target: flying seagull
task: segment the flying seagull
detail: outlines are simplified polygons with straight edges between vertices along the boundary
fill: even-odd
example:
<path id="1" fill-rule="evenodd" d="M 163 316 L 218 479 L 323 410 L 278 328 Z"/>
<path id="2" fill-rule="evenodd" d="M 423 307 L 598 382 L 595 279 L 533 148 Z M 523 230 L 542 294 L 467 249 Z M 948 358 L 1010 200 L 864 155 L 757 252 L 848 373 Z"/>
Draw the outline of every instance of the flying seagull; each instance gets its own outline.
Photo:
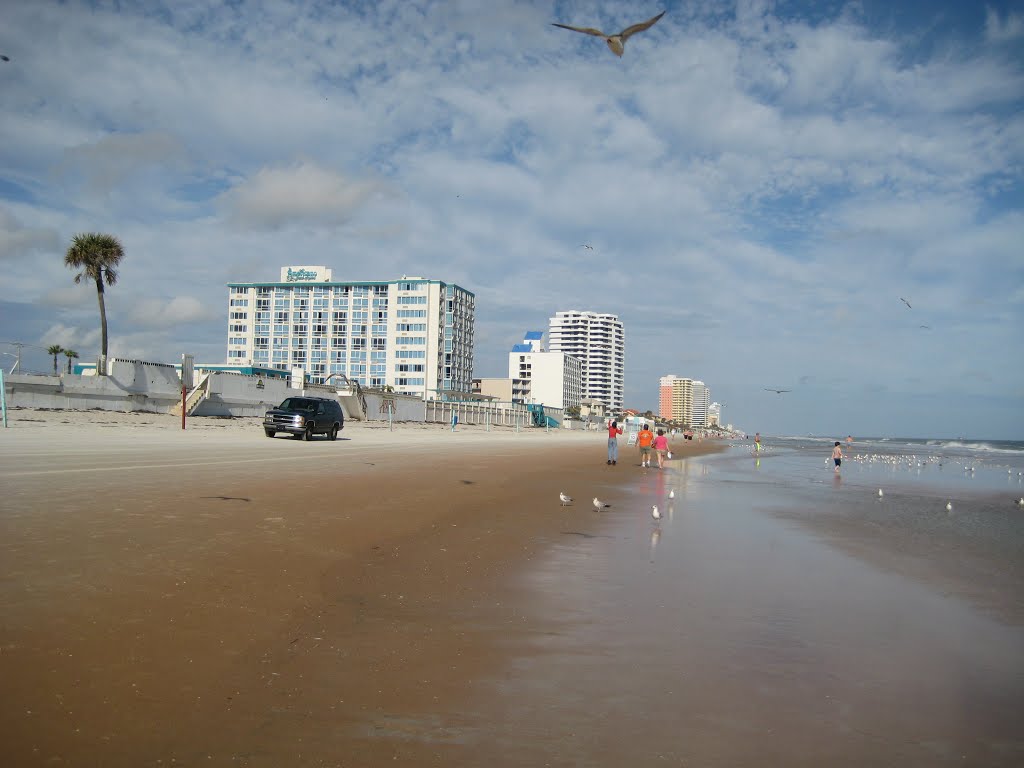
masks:
<path id="1" fill-rule="evenodd" d="M 598 37 L 603 38 L 612 52 L 619 57 L 623 56 L 625 42 L 630 36 L 647 29 L 654 25 L 666 13 L 664 11 L 648 20 L 628 27 L 618 34 L 608 35 L 601 31 L 594 28 L 576 27 L 568 25 L 553 23 L 554 26 Z"/>
<path id="2" fill-rule="evenodd" d="M 931 329 L 930 326 L 926 325 L 920 325 L 920 328 L 923 329 Z"/>
<path id="3" fill-rule="evenodd" d="M 784 389 L 765 388 L 764 387 L 765 391 L 769 391 L 774 392 L 778 394 L 789 392 L 792 390 Z"/>
<path id="4" fill-rule="evenodd" d="M 10 61 L 9 57 L 5 55 L 0 54 L 0 60 L 5 61 L 5 62 Z"/>
<path id="5" fill-rule="evenodd" d="M 582 244 L 578 247 L 582 247 L 585 248 L 589 250 L 593 250 L 593 246 L 588 244 Z"/>
<path id="6" fill-rule="evenodd" d="M 593 505 L 595 510 L 600 510 L 604 508 L 608 508 L 612 505 L 603 502 L 596 497 L 594 497 L 592 501 L 593 501 Z"/>
<path id="7" fill-rule="evenodd" d="M 573 502 L 573 498 L 567 495 L 563 492 L 560 492 L 559 496 L 562 507 Z"/>
<path id="8" fill-rule="evenodd" d="M 909 301 L 902 297 L 900 297 L 900 300 L 904 303 L 905 303 L 908 308 L 912 308 L 911 303 L 910 305 Z"/>

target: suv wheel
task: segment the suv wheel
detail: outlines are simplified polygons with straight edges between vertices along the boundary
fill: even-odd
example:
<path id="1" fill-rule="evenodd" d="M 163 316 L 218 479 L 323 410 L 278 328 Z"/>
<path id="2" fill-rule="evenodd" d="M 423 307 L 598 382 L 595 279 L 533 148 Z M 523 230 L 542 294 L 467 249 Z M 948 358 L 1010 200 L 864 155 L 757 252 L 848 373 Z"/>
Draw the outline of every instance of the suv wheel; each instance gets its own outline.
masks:
<path id="1" fill-rule="evenodd" d="M 276 434 L 275 430 L 265 429 L 265 433 L 268 438 L 274 438 Z"/>
<path id="2" fill-rule="evenodd" d="M 309 441 L 312 439 L 314 428 L 314 424 L 307 424 L 302 434 L 301 439 L 304 441 Z"/>
<path id="3" fill-rule="evenodd" d="M 331 428 L 329 434 L 329 439 L 334 442 L 337 438 L 338 432 L 338 425 L 334 424 Z"/>

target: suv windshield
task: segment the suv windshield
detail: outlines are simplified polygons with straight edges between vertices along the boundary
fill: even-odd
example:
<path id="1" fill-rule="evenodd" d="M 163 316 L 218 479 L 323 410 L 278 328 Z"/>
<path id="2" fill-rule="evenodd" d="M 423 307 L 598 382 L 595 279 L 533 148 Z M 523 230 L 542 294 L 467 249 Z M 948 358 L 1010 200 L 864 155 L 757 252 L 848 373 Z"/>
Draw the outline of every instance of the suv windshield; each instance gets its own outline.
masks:
<path id="1" fill-rule="evenodd" d="M 304 398 L 287 398 L 280 404 L 279 408 L 283 410 L 299 410 L 312 411 L 316 410 L 317 402 Z"/>

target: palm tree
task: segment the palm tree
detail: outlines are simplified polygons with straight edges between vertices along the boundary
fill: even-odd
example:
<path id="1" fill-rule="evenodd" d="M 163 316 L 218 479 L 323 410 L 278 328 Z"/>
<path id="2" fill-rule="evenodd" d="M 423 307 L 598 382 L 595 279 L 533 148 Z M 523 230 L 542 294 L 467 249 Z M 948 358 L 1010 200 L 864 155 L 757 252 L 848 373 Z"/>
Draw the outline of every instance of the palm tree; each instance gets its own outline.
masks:
<path id="1" fill-rule="evenodd" d="M 58 344 L 54 344 L 47 348 L 47 352 L 53 356 L 53 360 L 54 376 L 58 375 L 58 366 L 57 357 L 65 350 Z"/>
<path id="2" fill-rule="evenodd" d="M 69 375 L 72 371 L 72 365 L 71 361 L 79 357 L 78 353 L 73 350 L 63 350 L 64 355 L 68 358 L 68 368 L 67 368 Z"/>
<path id="3" fill-rule="evenodd" d="M 101 354 L 97 370 L 97 375 L 106 375 L 106 366 L 108 346 L 107 324 L 104 297 L 104 283 L 108 286 L 115 285 L 118 277 L 116 269 L 124 256 L 124 248 L 115 236 L 99 233 L 86 233 L 75 235 L 64 259 L 65 266 L 79 270 L 74 279 L 76 284 L 81 282 L 83 278 L 94 280 L 97 289 L 101 323 Z"/>

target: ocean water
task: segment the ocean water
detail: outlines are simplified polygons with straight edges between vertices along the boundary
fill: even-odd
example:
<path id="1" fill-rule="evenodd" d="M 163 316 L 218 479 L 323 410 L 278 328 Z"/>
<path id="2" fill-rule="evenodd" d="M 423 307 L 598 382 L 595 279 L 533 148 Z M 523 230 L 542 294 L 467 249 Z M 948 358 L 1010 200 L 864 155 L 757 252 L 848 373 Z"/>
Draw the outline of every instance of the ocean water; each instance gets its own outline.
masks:
<path id="1" fill-rule="evenodd" d="M 1024 441 L 974 441 L 951 439 L 859 438 L 850 443 L 840 439 L 845 458 L 841 470 L 844 480 L 860 483 L 891 481 L 924 491 L 1000 492 L 1004 491 L 1024 493 Z M 779 437 L 762 439 L 764 446 L 762 457 L 772 455 L 786 458 L 786 469 L 797 474 L 812 464 L 815 457 L 831 470 L 834 466 L 830 458 L 835 440 L 831 438 Z M 749 444 L 734 444 L 731 450 L 742 452 L 749 450 Z"/>
<path id="2" fill-rule="evenodd" d="M 677 462 L 667 471 L 632 468 L 614 504 L 590 537 L 569 536 L 522 578 L 526 616 L 539 630 L 526 647 L 509 649 L 515 660 L 501 677 L 482 687 L 477 707 L 490 718 L 482 753 L 503 755 L 500 764 L 599 766 L 644 765 L 909 765 L 1024 765 L 1024 736 L 1017 717 L 1024 708 L 1024 509 L 1009 503 L 1020 491 L 1024 454 L 1017 445 L 858 441 L 838 477 L 826 462 L 833 441 L 788 438 L 768 441 L 758 458 L 747 444 L 720 454 Z M 651 518 L 656 503 L 663 518 Z"/>

